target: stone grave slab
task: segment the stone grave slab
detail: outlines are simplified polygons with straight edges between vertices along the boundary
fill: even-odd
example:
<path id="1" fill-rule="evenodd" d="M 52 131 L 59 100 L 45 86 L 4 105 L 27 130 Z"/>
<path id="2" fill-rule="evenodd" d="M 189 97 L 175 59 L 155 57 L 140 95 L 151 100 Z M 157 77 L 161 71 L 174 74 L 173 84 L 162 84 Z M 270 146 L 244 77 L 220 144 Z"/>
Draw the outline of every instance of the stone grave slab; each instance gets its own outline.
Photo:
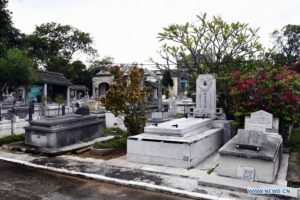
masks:
<path id="1" fill-rule="evenodd" d="M 256 131 L 240 129 L 238 131 L 236 144 L 236 148 L 246 149 L 255 150 L 260 150 L 263 144 L 265 144 L 267 141 L 267 136 L 261 131 Z"/>
<path id="2" fill-rule="evenodd" d="M 178 118 L 180 119 L 176 119 L 169 121 L 165 122 L 154 125 L 147 126 L 144 128 L 144 132 L 147 133 L 158 134 L 165 135 L 182 136 L 187 133 L 194 130 L 199 129 L 203 127 L 207 127 L 206 129 L 210 128 L 211 123 L 212 121 L 211 119 L 191 118 Z"/>

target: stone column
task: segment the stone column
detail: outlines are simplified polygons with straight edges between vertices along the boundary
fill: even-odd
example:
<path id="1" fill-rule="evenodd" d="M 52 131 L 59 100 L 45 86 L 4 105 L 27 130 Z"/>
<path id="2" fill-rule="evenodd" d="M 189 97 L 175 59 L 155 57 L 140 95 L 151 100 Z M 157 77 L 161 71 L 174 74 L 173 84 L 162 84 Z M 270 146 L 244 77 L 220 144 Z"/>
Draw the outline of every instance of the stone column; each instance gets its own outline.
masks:
<path id="1" fill-rule="evenodd" d="M 70 88 L 68 85 L 67 90 L 67 99 L 66 106 L 69 106 L 70 98 Z"/>
<path id="2" fill-rule="evenodd" d="M 43 89 L 43 96 L 47 98 L 47 84 L 46 83 L 44 84 L 44 89 Z M 47 100 L 46 100 L 47 101 Z M 47 103 L 47 102 L 46 103 Z"/>
<path id="3" fill-rule="evenodd" d="M 161 80 L 158 80 L 158 95 L 157 93 L 158 97 L 158 111 L 161 112 L 163 111 L 163 107 L 162 96 L 162 84 Z"/>
<path id="4" fill-rule="evenodd" d="M 96 98 L 96 93 L 94 83 L 92 85 L 92 97 Z"/>
<path id="5" fill-rule="evenodd" d="M 74 90 L 74 94 L 76 101 L 77 99 L 77 90 Z"/>

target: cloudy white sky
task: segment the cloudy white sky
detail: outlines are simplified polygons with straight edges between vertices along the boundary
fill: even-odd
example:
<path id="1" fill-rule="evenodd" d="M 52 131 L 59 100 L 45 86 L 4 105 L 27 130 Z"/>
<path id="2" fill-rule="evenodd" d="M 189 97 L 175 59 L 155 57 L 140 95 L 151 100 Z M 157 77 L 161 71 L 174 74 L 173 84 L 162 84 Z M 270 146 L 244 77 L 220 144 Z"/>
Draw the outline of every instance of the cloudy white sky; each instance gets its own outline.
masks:
<path id="1" fill-rule="evenodd" d="M 9 8 L 13 13 L 13 19 L 15 26 L 25 33 L 29 33 L 33 32 L 35 25 L 52 21 L 71 25 L 85 32 L 89 32 L 94 40 L 95 46 L 101 57 L 106 56 L 110 56 L 114 58 L 116 63 L 131 63 L 133 62 L 144 63 L 151 57 L 157 60 L 160 58 L 156 52 L 160 45 L 157 38 L 157 34 L 162 31 L 163 28 L 172 23 L 178 23 L 191 22 L 195 20 L 197 14 L 206 12 L 209 17 L 216 15 L 220 16 L 228 22 L 239 21 L 249 23 L 251 27 L 260 27 L 259 34 L 261 38 L 261 42 L 266 46 L 271 46 L 270 34 L 274 29 L 278 29 L 287 24 L 300 24 L 300 0 L 9 0 Z"/>

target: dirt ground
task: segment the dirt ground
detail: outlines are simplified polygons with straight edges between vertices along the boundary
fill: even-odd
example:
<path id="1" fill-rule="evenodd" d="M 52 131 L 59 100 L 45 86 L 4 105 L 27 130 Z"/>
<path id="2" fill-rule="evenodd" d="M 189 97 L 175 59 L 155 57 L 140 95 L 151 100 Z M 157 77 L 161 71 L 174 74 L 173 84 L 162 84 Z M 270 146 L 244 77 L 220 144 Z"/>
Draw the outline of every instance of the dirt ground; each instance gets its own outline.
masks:
<path id="1" fill-rule="evenodd" d="M 126 155 L 126 150 L 114 150 L 114 151 L 106 155 L 99 155 L 95 154 L 90 151 L 87 151 L 83 153 L 77 155 L 77 156 L 85 158 L 92 158 L 97 159 L 108 160 L 119 157 Z"/>

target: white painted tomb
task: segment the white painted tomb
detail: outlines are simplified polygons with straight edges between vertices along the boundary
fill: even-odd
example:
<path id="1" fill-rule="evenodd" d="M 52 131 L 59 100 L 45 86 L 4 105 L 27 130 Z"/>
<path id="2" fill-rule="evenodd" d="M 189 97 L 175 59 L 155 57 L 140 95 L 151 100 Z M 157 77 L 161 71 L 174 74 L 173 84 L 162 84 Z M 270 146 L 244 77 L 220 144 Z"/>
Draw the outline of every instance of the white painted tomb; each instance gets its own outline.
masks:
<path id="1" fill-rule="evenodd" d="M 223 142 L 223 131 L 219 128 L 212 128 L 212 119 L 188 118 L 181 118 L 161 123 L 156 125 L 146 126 L 143 134 L 129 137 L 127 141 L 127 160 L 129 161 L 141 163 L 188 168 L 194 167 L 204 159 L 219 149 Z"/>
<path id="2" fill-rule="evenodd" d="M 201 113 L 204 108 L 205 117 L 213 117 L 211 118 L 194 118 L 194 117 L 174 119 L 166 122 L 152 124 L 144 128 L 144 133 L 139 135 L 129 137 L 127 140 L 127 160 L 134 162 L 159 165 L 186 168 L 194 167 L 207 157 L 217 151 L 224 144 L 224 131 L 230 138 L 228 131 L 230 131 L 229 122 L 225 120 L 215 120 L 216 104 L 216 81 L 213 75 L 207 74 L 199 75 L 197 82 L 197 96 L 196 107 Z M 175 110 L 175 102 L 173 101 L 174 106 L 170 107 Z"/>
<path id="3" fill-rule="evenodd" d="M 276 179 L 278 173 L 281 160 L 282 148 L 282 138 L 278 133 L 278 119 L 273 119 L 273 115 L 261 110 L 251 114 L 251 116 L 245 119 L 245 129 L 241 129 L 238 134 L 223 146 L 219 151 L 219 167 L 216 169 L 218 174 L 224 176 L 251 181 L 273 183 Z M 247 137 L 249 137 L 249 133 L 252 133 L 252 138 L 248 138 L 248 143 L 245 148 L 240 148 L 241 141 L 247 142 Z M 254 148 L 248 148 L 250 147 L 256 147 Z"/>

